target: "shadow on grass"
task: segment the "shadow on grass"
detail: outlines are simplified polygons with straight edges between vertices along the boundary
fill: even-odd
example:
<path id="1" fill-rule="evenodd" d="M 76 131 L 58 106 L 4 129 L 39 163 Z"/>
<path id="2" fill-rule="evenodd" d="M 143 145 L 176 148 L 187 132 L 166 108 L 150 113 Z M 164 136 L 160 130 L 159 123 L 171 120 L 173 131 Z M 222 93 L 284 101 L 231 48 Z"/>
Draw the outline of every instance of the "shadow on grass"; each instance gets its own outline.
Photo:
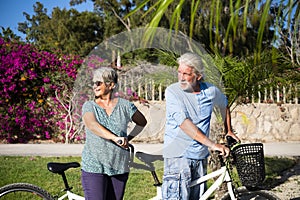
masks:
<path id="1" fill-rule="evenodd" d="M 264 182 L 264 187 L 266 187 L 266 189 L 272 189 L 281 184 L 287 181 L 291 176 L 296 175 L 300 175 L 300 158 L 299 156 L 297 157 L 266 157 L 265 160 L 266 178 Z"/>

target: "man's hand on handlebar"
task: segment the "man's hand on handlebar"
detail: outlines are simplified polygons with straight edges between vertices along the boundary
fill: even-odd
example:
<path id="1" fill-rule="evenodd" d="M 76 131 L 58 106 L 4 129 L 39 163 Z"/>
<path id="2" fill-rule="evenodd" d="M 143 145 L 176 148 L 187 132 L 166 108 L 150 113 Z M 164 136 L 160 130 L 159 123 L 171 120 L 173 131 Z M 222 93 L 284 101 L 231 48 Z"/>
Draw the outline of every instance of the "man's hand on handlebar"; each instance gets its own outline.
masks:
<path id="1" fill-rule="evenodd" d="M 215 143 L 212 149 L 214 151 L 220 152 L 219 153 L 219 154 L 225 157 L 226 157 L 228 156 L 230 151 L 229 148 L 224 145 Z"/>
<path id="2" fill-rule="evenodd" d="M 227 132 L 226 137 L 230 136 L 231 137 L 238 143 L 242 142 L 241 141 L 236 135 L 237 134 L 234 134 L 231 130 Z"/>
<path id="3" fill-rule="evenodd" d="M 231 148 L 235 145 L 240 143 L 240 139 L 233 133 L 231 131 L 226 134 L 226 143 L 225 145 L 221 144 L 215 144 L 212 149 L 214 151 L 216 151 L 221 155 L 225 157 L 227 157 L 229 155 L 230 151 L 229 147 L 230 148 Z"/>

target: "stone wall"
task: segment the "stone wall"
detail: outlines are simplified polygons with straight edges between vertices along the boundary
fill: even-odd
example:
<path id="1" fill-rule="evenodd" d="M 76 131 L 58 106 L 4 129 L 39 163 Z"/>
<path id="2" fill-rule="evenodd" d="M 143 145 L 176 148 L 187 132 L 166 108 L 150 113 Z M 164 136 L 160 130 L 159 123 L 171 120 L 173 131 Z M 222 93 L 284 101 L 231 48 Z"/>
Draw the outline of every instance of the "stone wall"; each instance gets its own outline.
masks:
<path id="1" fill-rule="evenodd" d="M 166 118 L 165 115 L 165 102 L 163 101 L 159 101 L 155 102 L 150 102 L 149 104 L 145 104 L 135 103 L 135 104 L 138 108 L 145 116 L 147 120 L 147 124 L 145 128 L 143 130 L 134 140 L 136 142 L 141 142 L 158 143 L 163 142 L 163 137 Z M 132 128 L 130 125 L 130 129 Z"/>
<path id="2" fill-rule="evenodd" d="M 262 142 L 300 142 L 300 104 L 284 104 L 280 105 L 274 104 L 249 104 L 247 105 L 241 105 L 236 107 L 232 112 L 232 125 L 239 135 L 238 135 L 241 139 L 253 142 L 257 141 Z"/>
<path id="3" fill-rule="evenodd" d="M 300 104 L 284 104 L 280 105 L 274 104 L 248 104 L 246 105 L 241 105 L 237 106 L 233 109 L 231 114 L 232 118 L 232 125 L 234 129 L 238 134 L 238 135 L 243 142 L 300 142 Z M 148 124 L 139 136 L 135 138 L 135 142 L 147 142 L 152 143 L 163 142 L 163 137 L 165 122 L 165 102 L 150 102 L 151 104 L 147 105 L 136 103 L 136 105 L 142 113 L 144 113 L 148 121 Z M 212 127 L 218 127 L 213 125 L 217 123 L 213 120 Z M 132 129 L 132 125 L 128 128 Z M 212 128 L 211 132 L 215 132 Z"/>

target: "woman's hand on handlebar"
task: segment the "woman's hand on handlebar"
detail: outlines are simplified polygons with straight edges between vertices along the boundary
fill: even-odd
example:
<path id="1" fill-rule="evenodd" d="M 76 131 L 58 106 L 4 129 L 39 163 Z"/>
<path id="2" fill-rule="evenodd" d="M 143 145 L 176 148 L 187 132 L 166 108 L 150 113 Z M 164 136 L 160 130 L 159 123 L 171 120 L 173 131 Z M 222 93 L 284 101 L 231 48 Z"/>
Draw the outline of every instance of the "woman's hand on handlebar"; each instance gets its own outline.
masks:
<path id="1" fill-rule="evenodd" d="M 128 148 L 129 142 L 128 144 L 128 139 L 125 137 L 116 137 L 114 140 L 115 143 L 120 146 L 126 149 Z"/>

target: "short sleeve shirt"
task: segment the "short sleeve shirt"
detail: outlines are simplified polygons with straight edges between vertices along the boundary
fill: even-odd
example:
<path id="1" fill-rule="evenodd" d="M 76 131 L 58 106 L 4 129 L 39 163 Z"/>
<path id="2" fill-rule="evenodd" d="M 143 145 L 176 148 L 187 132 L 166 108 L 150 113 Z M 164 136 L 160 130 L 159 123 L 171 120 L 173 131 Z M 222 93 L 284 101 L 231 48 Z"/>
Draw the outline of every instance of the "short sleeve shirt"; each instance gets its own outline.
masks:
<path id="1" fill-rule="evenodd" d="M 84 147 L 82 154 L 82 169 L 87 172 L 93 173 L 97 173 L 106 174 L 110 176 L 112 175 L 121 174 L 129 172 L 128 163 L 129 156 L 129 152 L 123 148 L 117 145 L 111 141 L 105 139 L 93 133 L 85 126 L 86 139 Z M 112 113 L 108 116 L 104 109 L 99 106 L 98 104 L 93 101 L 88 101 L 84 103 L 82 110 L 82 117 L 85 113 L 90 112 L 94 113 L 96 119 L 100 124 L 108 129 L 115 134 L 122 137 L 127 137 L 127 131 L 128 123 L 132 121 L 131 119 L 133 115 L 137 110 L 136 106 L 131 102 L 122 98 L 118 98 L 118 101 Z"/>
<path id="2" fill-rule="evenodd" d="M 178 83 L 174 83 L 167 88 L 165 93 L 166 99 L 166 124 L 164 138 L 164 148 L 163 155 L 165 158 L 184 157 L 192 159 L 205 159 L 209 154 L 208 148 L 197 141 L 193 139 L 181 130 L 180 126 L 185 119 L 190 119 L 198 128 L 204 134 L 209 138 L 210 123 L 212 112 L 215 105 L 220 109 L 222 115 L 224 116 L 227 103 L 227 98 L 219 89 L 212 84 L 201 82 L 200 85 L 201 92 L 196 94 L 183 91 Z"/>

